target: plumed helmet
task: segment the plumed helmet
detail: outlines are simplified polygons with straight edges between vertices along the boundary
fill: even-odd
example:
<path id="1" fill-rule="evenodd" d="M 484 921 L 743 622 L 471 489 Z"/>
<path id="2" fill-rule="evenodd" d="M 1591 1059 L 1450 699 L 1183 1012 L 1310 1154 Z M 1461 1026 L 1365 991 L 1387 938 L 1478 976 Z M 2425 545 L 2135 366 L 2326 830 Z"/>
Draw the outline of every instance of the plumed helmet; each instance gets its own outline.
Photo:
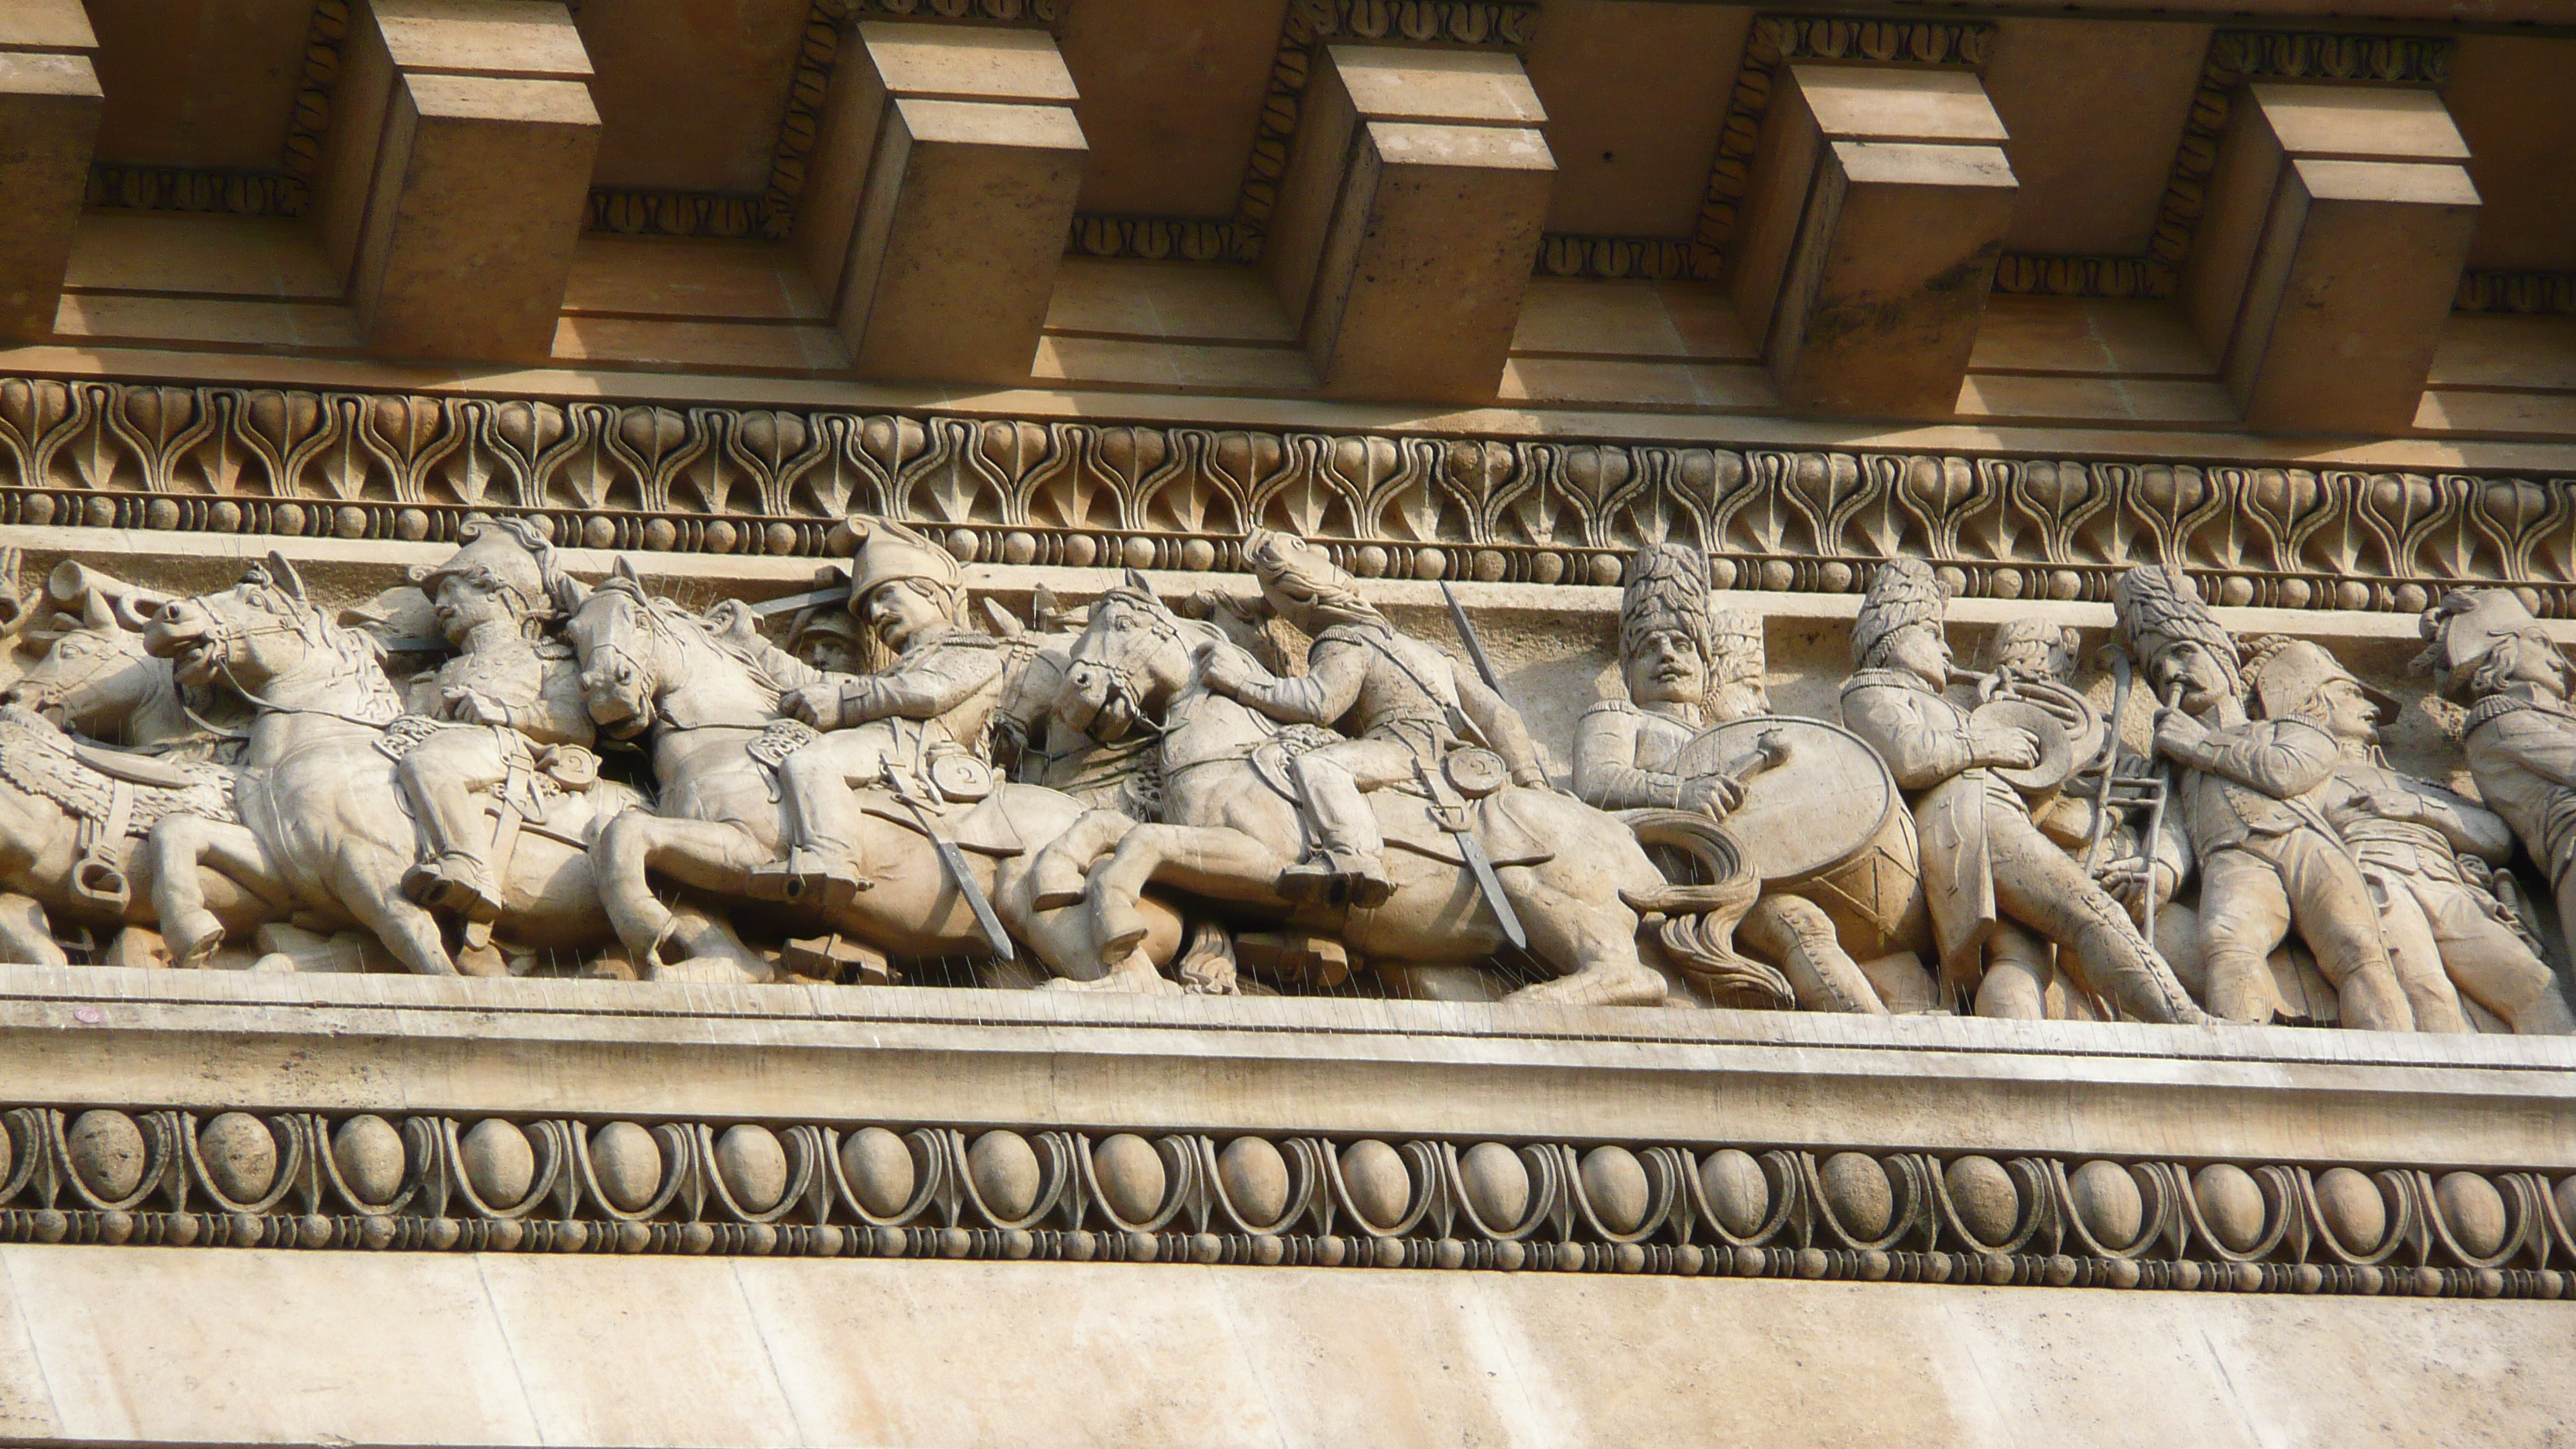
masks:
<path id="1" fill-rule="evenodd" d="M 1695 549 L 1668 542 L 1648 545 L 1630 558 L 1620 603 L 1622 653 L 1633 657 L 1648 636 L 1662 631 L 1679 631 L 1690 639 L 1705 664 L 1713 668 L 1717 661 L 1709 602 L 1709 580 L 1705 556 Z"/>
<path id="2" fill-rule="evenodd" d="M 1890 637 L 1906 627 L 1927 622 L 1937 624 L 1945 617 L 1946 593 L 1932 567 L 1918 558 L 1895 558 L 1881 564 L 1874 575 L 1854 625 L 1851 653 L 1856 667 L 1875 668 L 1881 648 Z"/>
<path id="3" fill-rule="evenodd" d="M 446 578 L 483 573 L 504 587 L 513 598 L 513 612 L 522 618 L 549 616 L 559 574 L 554 547 L 536 521 L 512 517 L 470 520 L 459 531 L 461 547 L 440 566 L 412 570 L 412 581 L 433 600 Z"/>
<path id="4" fill-rule="evenodd" d="M 1713 608 L 1709 615 L 1715 660 L 1712 683 L 1730 683 L 1762 679 L 1767 673 L 1767 651 L 1762 616 L 1750 610 L 1738 608 Z"/>
<path id="5" fill-rule="evenodd" d="M 1245 537 L 1242 554 L 1264 586 L 1305 601 L 1315 610 L 1320 622 L 1383 622 L 1382 617 L 1362 597 L 1356 580 L 1332 562 L 1326 552 L 1293 533 L 1255 528 Z"/>
<path id="6" fill-rule="evenodd" d="M 1992 671 L 2013 660 L 2039 655 L 2048 678 L 2063 680 L 2073 675 L 2079 649 L 2079 636 L 2075 630 L 2049 621 L 2023 618 L 2008 621 L 1995 627 L 1984 640 L 1980 653 L 1980 667 Z"/>
<path id="7" fill-rule="evenodd" d="M 2519 596 L 2506 588 L 2454 590 L 2421 617 L 2420 631 L 2431 645 L 2415 662 L 2433 673 L 2443 697 L 2463 700 L 2490 687 L 2473 683 L 2499 649 L 2517 648 L 2526 643 L 2559 662 L 2562 676 L 2576 681 L 2576 666 L 2570 666 Z M 2510 674 L 2515 662 L 2508 657 L 2499 673 Z"/>
<path id="8" fill-rule="evenodd" d="M 2242 697 L 2245 687 L 2237 643 L 2206 607 L 2187 578 L 2165 567 L 2149 565 L 2130 569 L 2115 583 L 2114 604 L 2120 642 L 2141 669 L 2164 651 L 2183 641 L 2200 645 L 2222 664 L 2228 675 L 2232 692 Z"/>
<path id="9" fill-rule="evenodd" d="M 856 541 L 851 572 L 850 611 L 862 611 L 870 595 L 886 584 L 903 580 L 917 580 L 938 585 L 949 595 L 952 606 L 965 581 L 961 563 L 943 547 L 895 520 L 860 515 L 849 518 L 845 524 Z"/>
<path id="10" fill-rule="evenodd" d="M 2356 685 L 2377 706 L 2379 723 L 2395 721 L 2402 707 L 2396 697 L 2356 677 L 2326 650 L 2311 642 L 2278 636 L 2266 636 L 2248 641 L 2245 650 L 2256 714 L 2263 719 L 2285 719 L 2307 714 L 2327 684 L 2340 678 Z"/>

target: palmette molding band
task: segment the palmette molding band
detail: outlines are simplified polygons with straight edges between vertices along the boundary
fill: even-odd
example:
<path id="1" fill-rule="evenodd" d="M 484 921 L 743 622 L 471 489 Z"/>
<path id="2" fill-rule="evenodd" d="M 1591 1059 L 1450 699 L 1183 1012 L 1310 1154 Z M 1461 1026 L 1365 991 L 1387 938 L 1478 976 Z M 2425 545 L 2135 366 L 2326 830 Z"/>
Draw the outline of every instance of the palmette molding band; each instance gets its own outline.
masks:
<path id="1" fill-rule="evenodd" d="M 0 1241 L 118 1245 L 911 1257 L 1555 1271 L 2165 1289 L 2559 1299 L 2576 1293 L 2576 1175 L 2213 1163 L 1696 1146 L 1477 1142 L 828 1125 L 222 1112 L 59 1106 L 0 1113 Z"/>
<path id="2" fill-rule="evenodd" d="M 1359 576 L 1615 585 L 1625 553 L 1666 537 L 1711 550 L 1717 588 L 1857 593 L 1878 561 L 1903 555 L 1931 559 L 1966 597 L 2108 601 L 2117 574 L 2139 562 L 2177 563 L 2219 604 L 2415 613 L 2458 584 L 2508 584 L 2543 618 L 2576 615 L 2576 482 L 2562 478 L 1906 454 L 1542 442 L 541 401 L 6 378 L 0 381 L 0 523 L 325 538 L 453 541 L 471 513 L 532 515 L 562 545 L 712 554 L 828 557 L 835 524 L 853 512 L 908 519 L 969 562 L 1240 571 L 1239 537 L 1256 525 L 1303 533 Z"/>

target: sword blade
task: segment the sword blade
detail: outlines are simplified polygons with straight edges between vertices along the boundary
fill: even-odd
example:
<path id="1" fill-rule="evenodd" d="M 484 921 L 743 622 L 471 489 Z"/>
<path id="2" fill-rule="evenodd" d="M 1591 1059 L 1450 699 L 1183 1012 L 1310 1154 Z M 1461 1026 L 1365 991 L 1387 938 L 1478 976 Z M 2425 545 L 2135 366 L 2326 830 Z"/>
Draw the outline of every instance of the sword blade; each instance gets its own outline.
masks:
<path id="1" fill-rule="evenodd" d="M 901 799 L 933 845 L 939 860 L 967 903 L 982 933 L 998 958 L 1008 962 L 1016 959 L 1016 948 L 957 846 L 937 834 L 925 812 L 917 802 L 897 791 L 896 798 Z"/>
<path id="2" fill-rule="evenodd" d="M 1453 624 L 1479 676 L 1488 688 L 1499 694 L 1501 690 L 1497 674 L 1469 617 L 1448 583 L 1442 580 L 1440 587 L 1448 607 Z"/>
<path id="3" fill-rule="evenodd" d="M 1495 914 L 1506 938 L 1515 949 L 1527 950 L 1528 940 L 1522 923 L 1505 894 L 1489 858 L 1480 843 L 1471 834 L 1462 831 L 1451 833 L 1478 884 L 1480 891 Z"/>
<path id="4" fill-rule="evenodd" d="M 850 594 L 845 585 L 827 589 L 795 594 L 749 606 L 749 612 L 758 617 L 767 617 L 808 607 L 832 603 L 846 603 Z"/>

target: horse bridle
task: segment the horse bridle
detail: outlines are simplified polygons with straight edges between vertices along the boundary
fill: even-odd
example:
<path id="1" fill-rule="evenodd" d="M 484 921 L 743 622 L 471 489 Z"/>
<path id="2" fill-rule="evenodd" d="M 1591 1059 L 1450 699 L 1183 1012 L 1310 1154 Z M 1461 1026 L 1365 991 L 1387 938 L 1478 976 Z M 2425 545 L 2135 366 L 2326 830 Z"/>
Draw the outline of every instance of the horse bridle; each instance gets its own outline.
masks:
<path id="1" fill-rule="evenodd" d="M 388 727 L 390 720 L 370 720 L 318 706 L 285 705 L 269 699 L 243 684 L 234 673 L 231 659 L 235 644 L 275 634 L 293 634 L 314 650 L 331 647 L 307 627 L 308 622 L 319 623 L 319 615 L 279 615 L 270 610 L 270 622 L 258 625 L 237 623 L 209 608 L 204 610 L 211 623 L 202 633 L 203 642 L 214 651 L 215 666 L 224 683 L 250 703 L 258 714 L 319 715 L 380 732 Z M 243 739 L 248 735 L 226 730 L 203 717 L 189 704 L 174 674 L 173 682 L 182 711 L 192 722 L 222 738 Z"/>

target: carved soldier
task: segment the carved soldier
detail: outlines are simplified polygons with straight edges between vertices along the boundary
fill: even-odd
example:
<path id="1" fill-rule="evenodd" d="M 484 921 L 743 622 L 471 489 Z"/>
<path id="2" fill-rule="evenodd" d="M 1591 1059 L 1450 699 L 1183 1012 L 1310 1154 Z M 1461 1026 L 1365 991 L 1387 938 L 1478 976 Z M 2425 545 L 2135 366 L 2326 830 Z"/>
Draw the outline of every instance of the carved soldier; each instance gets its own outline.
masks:
<path id="1" fill-rule="evenodd" d="M 1685 748 L 1711 723 L 1769 715 L 1759 619 L 1740 611 L 1711 609 L 1704 554 L 1668 542 L 1640 550 L 1631 560 L 1621 608 L 1621 662 L 1626 694 L 1591 705 L 1579 722 L 1573 766 L 1573 792 L 1588 803 L 1605 810 L 1660 808 L 1703 810 L 1721 820 L 1742 801 L 1742 786 L 1725 772 L 1684 775 L 1673 769 Z M 1739 922 L 1736 939 L 1780 965 L 1803 1009 L 1884 1014 L 1886 1009 L 1866 975 L 1838 942 L 1833 921 L 1819 905 L 1795 894 L 1768 893 Z"/>
<path id="2" fill-rule="evenodd" d="M 965 782 L 964 794 L 989 785 L 987 725 L 1004 689 L 1013 655 L 1009 644 L 966 625 L 963 569 L 944 548 L 893 520 L 857 517 L 847 524 L 857 540 L 848 608 L 897 659 L 890 669 L 873 675 L 833 674 L 782 699 L 797 720 L 824 733 L 784 752 L 777 766 L 791 847 L 789 858 L 753 873 L 754 894 L 778 899 L 812 890 L 849 893 L 863 888 L 855 860 L 857 801 L 852 788 L 877 783 L 891 766 L 913 789 L 942 776 Z M 889 721 L 891 730 L 857 732 L 857 726 Z"/>
<path id="3" fill-rule="evenodd" d="M 1911 799 L 1921 838 L 1925 885 L 1944 976 L 1973 990 L 1986 974 L 1985 948 L 2007 921 L 2019 923 L 2063 948 L 2078 979 L 2128 1013 L 2149 1022 L 2197 1022 L 2203 1016 L 2121 906 L 2036 828 L 2020 794 L 1991 770 L 2029 768 L 2040 761 L 2040 744 L 2029 732 L 1977 722 L 1943 695 L 1954 661 L 1944 633 L 1945 595 L 1931 568 L 1917 559 L 1893 559 L 1879 568 L 1854 628 L 1854 672 L 1840 696 L 1846 725 L 1880 751 Z"/>
<path id="4" fill-rule="evenodd" d="M 794 613 L 785 634 L 785 651 L 799 662 L 825 675 L 853 675 L 862 671 L 865 645 L 859 622 L 845 602 L 810 605 Z M 846 585 L 847 579 L 838 568 L 819 571 L 815 585 L 818 591 Z"/>
<path id="5" fill-rule="evenodd" d="M 2124 573 L 2114 591 L 2121 640 L 2164 705 L 2155 716 L 2155 750 L 2177 766 L 2174 805 L 2168 816 L 2195 857 L 2201 880 L 2198 917 L 2210 1010 L 2227 1021 L 2268 1022 L 2277 991 L 2267 962 L 2294 923 L 2327 979 L 2338 987 L 2344 1024 L 2361 1029 L 2410 1030 L 2413 1018 L 2380 935 L 2379 914 L 2350 849 L 2327 822 L 2319 794 L 2343 757 L 2339 744 L 2323 726 L 2304 718 L 2249 720 L 2238 645 L 2184 581 L 2161 567 L 2145 566 Z M 2173 889 L 2159 878 L 2153 886 L 2161 896 Z"/>
<path id="6" fill-rule="evenodd" d="M 1341 894 L 1363 909 L 1384 903 L 1393 888 L 1380 860 L 1383 838 L 1363 792 L 1414 780 L 1418 768 L 1440 769 L 1447 752 L 1463 743 L 1483 744 L 1501 757 L 1514 783 L 1544 789 L 1545 774 L 1518 711 L 1438 649 L 1402 635 L 1361 597 L 1356 583 L 1322 552 L 1293 535 L 1255 529 L 1243 546 L 1269 609 L 1312 638 L 1306 675 L 1292 679 L 1267 678 L 1237 650 L 1208 649 L 1204 679 L 1210 689 L 1237 699 L 1277 721 L 1330 727 L 1348 738 L 1296 756 L 1291 769 L 1320 845 L 1282 875 L 1278 888 L 1293 899 L 1318 900 Z"/>
<path id="7" fill-rule="evenodd" d="M 426 906 L 454 911 L 471 921 L 490 921 L 503 910 L 492 849 L 509 835 L 486 800 L 527 820 L 544 820 L 545 791 L 532 777 L 540 772 L 561 788 L 586 789 L 596 780 L 595 727 L 586 706 L 572 649 L 551 633 L 560 578 L 552 545 L 533 523 L 509 518 L 469 523 L 459 532 L 463 545 L 447 562 L 414 578 L 431 603 L 439 631 L 460 653 L 434 672 L 415 678 L 406 716 L 387 731 L 385 747 L 398 760 L 396 774 L 424 837 L 425 857 L 403 877 L 404 892 Z"/>
<path id="8" fill-rule="evenodd" d="M 2328 821 L 2351 847 L 2378 906 L 2382 932 L 2419 1031 L 2465 1032 L 2473 1029 L 2461 1011 L 2453 983 L 2522 1033 L 2564 1034 L 2576 1026 L 2555 975 L 2533 950 L 2492 888 L 2490 871 L 2510 860 L 2515 838 L 2501 816 L 2449 790 L 2389 768 L 2377 749 L 2379 725 L 2397 716 L 2398 701 L 2358 679 L 2318 645 L 2274 637 L 2251 646 L 2255 698 L 2265 718 L 2309 718 L 2335 734 L 2343 757 L 2321 795 Z"/>
<path id="9" fill-rule="evenodd" d="M 2462 730 L 2464 752 L 2483 801 L 2509 823 L 2535 860 L 2547 870 L 2572 956 L 2576 954 L 2576 710 L 2569 703 L 2576 686 L 2576 669 L 2514 593 L 2495 589 L 2454 591 L 2424 616 L 2422 627 L 2432 646 L 2423 658 L 2438 678 L 2443 696 L 2469 708 Z"/>
<path id="10" fill-rule="evenodd" d="M 2092 1018 L 2085 995 L 2058 966 L 2056 948 L 2036 934 L 2005 921 L 1986 946 L 1984 975 L 1976 986 L 1975 1011 L 1982 1016 L 2010 1019 Z M 2046 620 L 2018 619 L 1994 627 L 1981 647 L 1979 662 L 1990 692 L 2009 695 L 2028 687 L 2070 689 L 2076 672 L 2079 645 L 2076 631 Z M 2101 791 L 2100 777 L 2089 774 L 2056 793 L 2030 802 L 2032 820 L 2041 832 L 2089 871 L 2092 862 L 2084 858 L 2093 841 Z M 2107 827 L 2114 847 L 2125 844 L 2132 848 L 2113 852 L 2112 859 L 2133 853 L 2136 832 L 2117 820 Z M 2074 752 L 2080 764 L 2090 742 L 2078 742 Z M 2143 767 L 2134 757 L 2121 756 L 2120 763 Z M 2170 864 L 2177 875 L 2181 867 L 2178 858 Z"/>

